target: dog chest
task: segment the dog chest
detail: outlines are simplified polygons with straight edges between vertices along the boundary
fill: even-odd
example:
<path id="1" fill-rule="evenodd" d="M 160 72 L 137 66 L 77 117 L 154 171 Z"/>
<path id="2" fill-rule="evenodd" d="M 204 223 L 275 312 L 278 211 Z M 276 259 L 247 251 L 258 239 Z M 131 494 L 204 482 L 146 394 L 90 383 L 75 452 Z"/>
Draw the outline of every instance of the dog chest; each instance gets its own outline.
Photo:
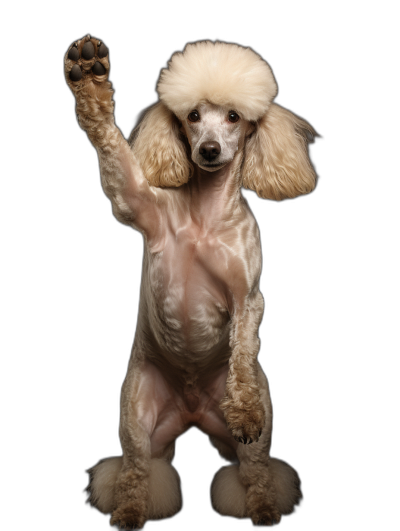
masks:
<path id="1" fill-rule="evenodd" d="M 146 295 L 151 297 L 151 313 L 154 327 L 163 332 L 159 334 L 159 341 L 164 342 L 163 346 L 181 352 L 185 351 L 207 353 L 227 338 L 228 334 L 226 328 L 229 321 L 229 292 L 224 278 L 226 262 L 213 246 L 201 242 L 177 240 L 165 246 L 162 252 L 151 255 L 145 265 L 149 269 L 144 275 L 144 281 L 149 284 L 150 292 Z"/>

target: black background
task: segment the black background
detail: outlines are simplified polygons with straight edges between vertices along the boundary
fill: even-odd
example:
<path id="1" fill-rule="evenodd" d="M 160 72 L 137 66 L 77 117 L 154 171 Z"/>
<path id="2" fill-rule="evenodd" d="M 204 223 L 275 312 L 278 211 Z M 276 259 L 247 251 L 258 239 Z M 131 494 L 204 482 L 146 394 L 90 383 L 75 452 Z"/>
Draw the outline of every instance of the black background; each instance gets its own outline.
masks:
<path id="1" fill-rule="evenodd" d="M 35 354 L 27 365 L 33 389 L 27 400 L 31 430 L 38 441 L 39 460 L 32 466 L 46 479 L 47 489 L 39 495 L 51 507 L 59 525 L 109 530 L 109 518 L 87 504 L 88 469 L 104 458 L 122 454 L 118 436 L 120 391 L 126 373 L 136 327 L 143 252 L 142 236 L 114 219 L 109 201 L 101 189 L 97 153 L 77 123 L 74 99 L 64 80 L 63 57 L 71 43 L 89 34 L 104 41 L 109 48 L 116 123 L 127 139 L 141 110 L 158 100 L 155 88 L 160 71 L 175 51 L 183 50 L 186 43 L 201 40 L 218 40 L 250 47 L 269 63 L 280 88 L 275 102 L 307 120 L 321 136 L 310 147 L 310 155 L 319 178 L 316 190 L 306 197 L 277 203 L 259 199 L 253 192 L 244 192 L 260 227 L 263 261 L 260 289 L 266 303 L 260 330 L 261 348 L 258 358 L 269 380 L 274 416 L 271 455 L 288 462 L 300 475 L 304 499 L 292 515 L 281 518 L 280 529 L 325 529 L 344 520 L 342 507 L 352 498 L 347 461 L 352 452 L 357 421 L 351 412 L 357 408 L 357 398 L 348 399 L 358 361 L 352 311 L 358 282 L 352 258 L 355 249 L 352 234 L 357 231 L 357 208 L 352 186 L 357 147 L 344 130 L 343 117 L 352 101 L 350 80 L 357 70 L 342 42 L 349 39 L 349 20 L 337 16 L 328 6 L 319 11 L 283 6 L 279 11 L 244 3 L 239 11 L 229 3 L 219 9 L 209 4 L 180 7 L 110 5 L 106 12 L 82 4 L 69 7 L 61 20 L 47 29 L 41 43 L 43 66 L 30 121 L 37 162 L 31 168 L 32 189 L 40 192 L 32 198 L 33 213 L 24 227 L 29 236 L 25 258 L 32 267 L 28 281 L 32 302 L 30 344 Z M 205 435 L 193 428 L 177 440 L 174 464 L 181 478 L 183 509 L 174 519 L 146 523 L 145 529 L 186 529 L 192 526 L 241 529 L 252 529 L 251 521 L 222 518 L 212 510 L 209 491 L 213 476 L 224 463 Z M 37 397 L 41 405 L 32 405 Z"/>

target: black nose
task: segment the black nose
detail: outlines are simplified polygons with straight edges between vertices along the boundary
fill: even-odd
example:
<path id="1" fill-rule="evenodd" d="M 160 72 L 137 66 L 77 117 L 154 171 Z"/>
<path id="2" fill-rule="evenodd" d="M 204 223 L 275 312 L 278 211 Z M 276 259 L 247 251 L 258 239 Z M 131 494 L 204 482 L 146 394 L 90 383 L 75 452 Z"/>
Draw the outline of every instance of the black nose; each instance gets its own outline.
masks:
<path id="1" fill-rule="evenodd" d="M 211 141 L 213 142 L 204 142 L 200 145 L 199 152 L 203 157 L 204 158 L 209 162 L 213 160 L 219 155 L 221 151 L 221 147 L 219 143 L 215 141 Z"/>

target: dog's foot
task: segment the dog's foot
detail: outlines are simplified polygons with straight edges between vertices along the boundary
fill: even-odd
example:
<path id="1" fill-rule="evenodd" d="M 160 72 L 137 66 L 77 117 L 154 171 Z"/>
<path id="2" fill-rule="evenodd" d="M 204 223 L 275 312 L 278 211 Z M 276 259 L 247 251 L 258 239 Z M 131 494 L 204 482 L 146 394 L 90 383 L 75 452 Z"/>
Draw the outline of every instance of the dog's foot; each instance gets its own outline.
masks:
<path id="1" fill-rule="evenodd" d="M 261 526 L 271 526 L 279 523 L 281 519 L 281 515 L 277 509 L 269 507 L 265 507 L 252 514 L 251 518 L 254 525 Z"/>
<path id="2" fill-rule="evenodd" d="M 237 442 L 244 444 L 250 444 L 258 441 L 261 436 L 265 420 L 265 413 L 261 402 L 255 403 L 251 409 L 241 409 L 234 404 L 233 400 L 226 398 L 221 403 L 220 407 L 223 409 L 228 428 Z"/>
<path id="3" fill-rule="evenodd" d="M 117 508 L 112 514 L 110 521 L 110 525 L 118 527 L 119 529 L 132 530 L 137 529 L 141 529 L 145 523 L 146 519 L 141 512 L 136 509 L 133 503 L 129 503 L 125 505 Z"/>
<path id="4" fill-rule="evenodd" d="M 136 470 L 132 468 L 122 468 L 118 476 L 115 487 L 114 505 L 110 524 L 116 526 L 120 529 L 139 529 L 143 527 L 148 517 L 148 505 L 147 501 L 148 495 L 148 487 L 147 482 L 141 474 Z"/>
<path id="5" fill-rule="evenodd" d="M 270 483 L 270 478 L 264 476 L 261 467 L 257 478 L 254 478 L 254 483 L 250 485 L 247 494 L 246 505 L 247 513 L 250 517 L 254 525 L 261 526 L 271 526 L 280 522 L 281 518 L 281 512 L 277 504 L 276 494 L 275 490 Z"/>
<path id="6" fill-rule="evenodd" d="M 80 125 L 87 133 L 89 138 L 96 148 L 104 149 L 112 143 L 110 135 L 113 131 L 114 119 L 114 110 L 113 91 L 108 76 L 110 67 L 108 49 L 102 41 L 88 35 L 73 43 L 69 48 L 64 58 L 66 80 L 76 99 L 76 113 Z"/>
<path id="7" fill-rule="evenodd" d="M 65 66 L 65 76 L 68 84 L 74 93 L 91 83 L 98 84 L 102 84 L 107 80 L 110 66 L 109 61 L 109 51 L 106 45 L 100 40 L 87 35 L 87 36 L 73 43 L 69 48 L 65 56 L 64 64 Z"/>

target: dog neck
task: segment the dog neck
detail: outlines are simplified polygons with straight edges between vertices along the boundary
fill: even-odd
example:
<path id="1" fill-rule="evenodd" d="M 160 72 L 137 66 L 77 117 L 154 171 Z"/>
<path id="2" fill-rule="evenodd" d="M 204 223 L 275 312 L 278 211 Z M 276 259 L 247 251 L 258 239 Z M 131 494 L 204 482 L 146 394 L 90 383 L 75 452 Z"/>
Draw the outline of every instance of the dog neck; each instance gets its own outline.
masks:
<path id="1" fill-rule="evenodd" d="M 188 184 L 190 212 L 193 221 L 198 225 L 202 227 L 207 227 L 214 224 L 219 221 L 231 220 L 239 205 L 241 197 L 240 188 L 240 169 L 242 158 L 242 153 L 237 153 L 233 160 L 217 171 L 211 172 L 202 169 L 195 165 L 193 174 Z"/>

